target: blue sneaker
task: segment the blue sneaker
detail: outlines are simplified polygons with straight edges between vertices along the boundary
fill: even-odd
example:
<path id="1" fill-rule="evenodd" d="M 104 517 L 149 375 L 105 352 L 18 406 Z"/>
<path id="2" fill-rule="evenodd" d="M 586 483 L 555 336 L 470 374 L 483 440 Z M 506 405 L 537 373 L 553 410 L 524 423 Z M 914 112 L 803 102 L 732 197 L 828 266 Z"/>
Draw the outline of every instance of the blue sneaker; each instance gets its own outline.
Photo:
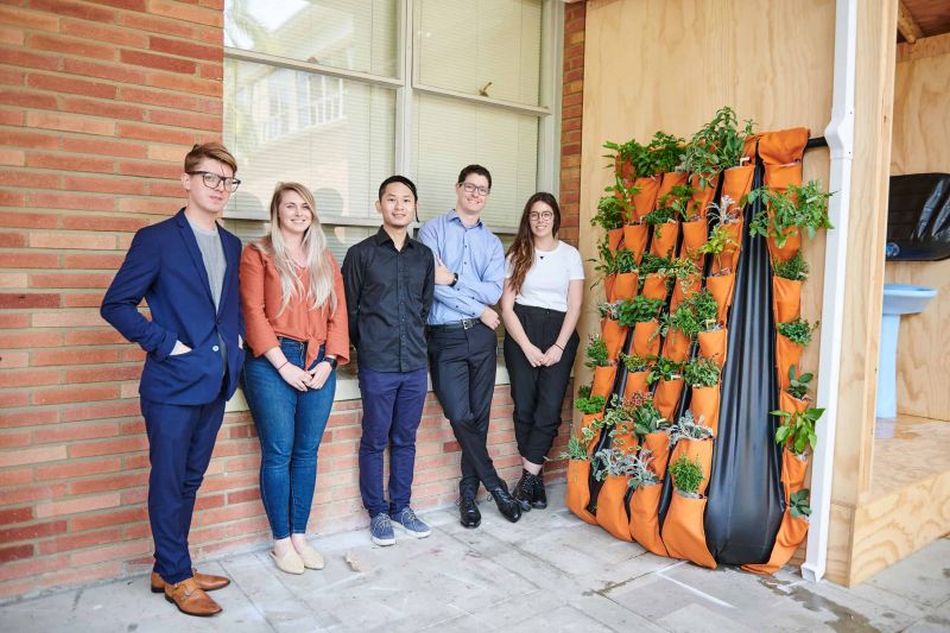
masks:
<path id="1" fill-rule="evenodd" d="M 390 546 L 396 543 L 393 527 L 389 516 L 384 513 L 380 513 L 372 518 L 370 528 L 371 538 L 373 543 L 380 546 Z"/>
<path id="2" fill-rule="evenodd" d="M 392 522 L 400 526 L 411 536 L 417 538 L 424 538 L 431 535 L 431 528 L 426 523 L 419 519 L 411 508 L 407 507 L 400 512 L 392 517 Z"/>

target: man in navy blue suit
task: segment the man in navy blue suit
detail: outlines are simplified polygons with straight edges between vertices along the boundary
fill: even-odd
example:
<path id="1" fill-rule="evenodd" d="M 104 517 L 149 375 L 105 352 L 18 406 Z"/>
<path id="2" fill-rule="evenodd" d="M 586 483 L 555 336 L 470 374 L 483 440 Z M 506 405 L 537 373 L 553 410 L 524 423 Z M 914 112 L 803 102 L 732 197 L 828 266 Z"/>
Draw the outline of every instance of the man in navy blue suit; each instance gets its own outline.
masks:
<path id="1" fill-rule="evenodd" d="M 185 158 L 181 182 L 187 196 L 187 205 L 171 218 L 137 231 L 125 259 L 103 300 L 100 315 L 129 340 L 139 344 L 147 353 L 139 390 L 149 443 L 151 468 L 148 498 L 149 517 L 155 546 L 155 563 L 151 579 L 152 592 L 161 593 L 187 615 L 209 616 L 221 611 L 221 607 L 205 592 L 227 586 L 229 579 L 194 571 L 188 548 L 188 537 L 197 491 L 207 469 L 227 401 L 235 391 L 243 362 L 243 322 L 239 306 L 238 269 L 242 242 L 215 222 L 240 182 L 236 177 L 236 160 L 222 144 L 195 145 Z M 139 313 L 138 306 L 144 297 L 151 313 L 151 321 Z"/>

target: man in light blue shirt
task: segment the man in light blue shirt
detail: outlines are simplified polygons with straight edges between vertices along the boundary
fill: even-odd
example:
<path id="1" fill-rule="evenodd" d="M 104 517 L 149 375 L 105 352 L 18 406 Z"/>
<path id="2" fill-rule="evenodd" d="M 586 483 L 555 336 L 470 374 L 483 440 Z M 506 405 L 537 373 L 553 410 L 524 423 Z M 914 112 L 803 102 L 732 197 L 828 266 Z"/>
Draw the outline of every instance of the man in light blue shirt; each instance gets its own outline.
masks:
<path id="1" fill-rule="evenodd" d="M 500 298 L 504 281 L 505 265 L 504 251 L 500 240 L 481 221 L 480 216 L 490 193 L 491 177 L 487 169 L 479 165 L 469 165 L 460 172 L 456 186 L 457 208 L 424 224 L 419 235 L 420 240 L 433 251 L 436 260 L 434 302 L 428 318 L 429 330 L 428 356 L 433 387 L 462 450 L 459 509 L 461 525 L 471 528 L 479 527 L 481 516 L 475 501 L 480 482 L 489 491 L 503 516 L 514 523 L 520 518 L 521 509 L 495 470 L 486 447 L 491 403 L 495 381 L 497 340 L 495 330 L 500 323 L 500 316 L 492 307 Z"/>

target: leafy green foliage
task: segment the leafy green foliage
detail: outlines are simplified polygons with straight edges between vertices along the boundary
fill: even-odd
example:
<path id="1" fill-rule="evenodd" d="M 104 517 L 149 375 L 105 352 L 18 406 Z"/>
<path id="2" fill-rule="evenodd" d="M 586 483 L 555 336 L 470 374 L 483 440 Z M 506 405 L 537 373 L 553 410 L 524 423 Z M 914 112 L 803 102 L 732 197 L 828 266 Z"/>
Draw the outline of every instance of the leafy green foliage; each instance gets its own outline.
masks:
<path id="1" fill-rule="evenodd" d="M 633 415 L 633 420 L 634 430 L 637 435 L 643 436 L 660 431 L 668 427 L 668 421 L 665 420 L 653 403 L 652 398 L 644 398 L 635 409 Z"/>
<path id="2" fill-rule="evenodd" d="M 798 518 L 808 518 L 812 511 L 810 504 L 810 489 L 803 489 L 790 495 L 790 501 L 789 508 L 792 516 Z"/>
<path id="3" fill-rule="evenodd" d="M 620 355 L 620 359 L 628 372 L 639 372 L 644 371 L 649 368 L 650 363 L 648 359 L 635 355 L 629 355 L 622 353 Z"/>
<path id="4" fill-rule="evenodd" d="M 672 380 L 680 377 L 683 370 L 683 364 L 674 360 L 663 357 L 658 357 L 655 364 L 651 368 L 647 377 L 647 382 L 651 385 L 659 380 Z"/>
<path id="5" fill-rule="evenodd" d="M 673 462 L 669 467 L 670 474 L 673 480 L 674 486 L 680 492 L 690 496 L 698 496 L 698 490 L 704 479 L 702 468 L 700 462 L 691 460 L 685 455 L 681 455 L 678 459 Z"/>
<path id="6" fill-rule="evenodd" d="M 813 373 L 797 374 L 797 365 L 790 365 L 788 373 L 789 377 L 789 386 L 784 390 L 795 398 L 800 400 L 806 397 L 808 393 L 809 384 L 813 378 Z"/>
<path id="7" fill-rule="evenodd" d="M 712 255 L 718 257 L 728 248 L 737 246 L 736 240 L 733 238 L 724 225 L 720 223 L 711 230 L 707 241 L 698 248 L 699 253 Z"/>
<path id="8" fill-rule="evenodd" d="M 649 321 L 656 318 L 666 303 L 661 299 L 652 299 L 642 296 L 638 296 L 633 299 L 619 302 L 616 318 L 621 325 L 628 327 L 633 327 L 636 323 Z"/>
<path id="9" fill-rule="evenodd" d="M 704 330 L 712 329 L 716 327 L 718 311 L 718 306 L 713 295 L 706 289 L 704 289 L 685 300 L 684 303 L 689 303 L 697 322 L 699 322 Z"/>
<path id="10" fill-rule="evenodd" d="M 591 219 L 592 225 L 598 226 L 607 231 L 623 227 L 624 206 L 621 201 L 612 195 L 601 197 L 598 203 L 597 211 Z"/>
<path id="11" fill-rule="evenodd" d="M 683 220 L 690 219 L 690 213 L 688 208 L 690 200 L 694 190 L 689 184 L 683 184 L 672 187 L 670 191 L 658 200 L 656 210 L 646 216 L 643 221 L 653 224 L 658 224 L 675 220 Z M 655 216 L 653 220 L 649 218 Z"/>
<path id="12" fill-rule="evenodd" d="M 654 459 L 651 449 L 641 448 L 631 461 L 630 466 L 628 486 L 635 490 L 643 486 L 648 486 L 660 483 L 659 479 L 649 466 Z"/>
<path id="13" fill-rule="evenodd" d="M 718 364 L 714 360 L 698 357 L 689 361 L 685 366 L 683 370 L 683 377 L 686 384 L 695 387 L 711 387 L 719 383 L 721 370 Z"/>
<path id="14" fill-rule="evenodd" d="M 813 180 L 802 186 L 790 185 L 784 192 L 776 192 L 763 187 L 751 191 L 748 196 L 749 201 L 762 203 L 763 207 L 756 214 L 750 224 L 750 234 L 773 238 L 779 247 L 783 247 L 796 228 L 805 231 L 809 237 L 813 238 L 817 230 L 834 228 L 828 215 L 828 201 L 833 194 L 824 192 L 819 181 Z"/>
<path id="15" fill-rule="evenodd" d="M 824 413 L 825 408 L 809 408 L 802 412 L 788 412 L 780 410 L 772 411 L 771 414 L 780 417 L 782 421 L 775 434 L 775 443 L 787 446 L 796 454 L 801 455 L 810 449 L 814 449 L 817 439 L 815 428 L 817 422 Z"/>
<path id="16" fill-rule="evenodd" d="M 687 171 L 699 177 L 702 188 L 710 186 L 714 177 L 723 170 L 740 164 L 745 140 L 753 134 L 753 122 L 748 119 L 740 132 L 737 116 L 731 107 L 726 106 L 718 110 L 712 119 L 696 132 L 687 145 L 684 158 Z"/>
<path id="17" fill-rule="evenodd" d="M 683 160 L 685 140 L 663 132 L 657 131 L 647 147 L 650 153 L 654 169 L 653 174 L 671 172 L 678 168 Z"/>
<path id="18" fill-rule="evenodd" d="M 566 459 L 586 461 L 589 460 L 585 443 L 584 444 L 580 438 L 572 434 L 568 441 L 566 449 L 559 457 L 561 459 Z"/>
<path id="19" fill-rule="evenodd" d="M 598 336 L 591 336 L 586 351 L 586 358 L 585 365 L 592 368 L 609 366 L 608 356 L 606 344 L 602 337 Z"/>
<path id="20" fill-rule="evenodd" d="M 777 262 L 774 265 L 774 272 L 775 276 L 786 279 L 797 281 L 803 281 L 808 278 L 809 267 L 807 262 L 799 251 L 791 258 L 785 261 Z"/>
<path id="21" fill-rule="evenodd" d="M 687 439 L 702 440 L 713 436 L 713 432 L 711 428 L 702 424 L 703 419 L 696 421 L 691 411 L 686 411 L 675 424 L 671 427 L 670 436 L 670 442 L 672 446 L 681 439 Z"/>
<path id="22" fill-rule="evenodd" d="M 640 276 L 644 277 L 648 274 L 655 273 L 669 269 L 672 264 L 670 259 L 650 253 L 644 253 L 639 268 Z"/>
<path id="23" fill-rule="evenodd" d="M 784 336 L 793 342 L 802 346 L 806 346 L 811 342 L 812 336 L 812 332 L 818 327 L 819 323 L 812 324 L 801 318 L 788 322 L 776 324 L 778 333 Z"/>
<path id="24" fill-rule="evenodd" d="M 602 412 L 606 404 L 606 398 L 603 396 L 590 396 L 588 387 L 588 395 L 583 397 L 579 394 L 575 401 L 575 408 L 583 414 L 592 414 Z"/>

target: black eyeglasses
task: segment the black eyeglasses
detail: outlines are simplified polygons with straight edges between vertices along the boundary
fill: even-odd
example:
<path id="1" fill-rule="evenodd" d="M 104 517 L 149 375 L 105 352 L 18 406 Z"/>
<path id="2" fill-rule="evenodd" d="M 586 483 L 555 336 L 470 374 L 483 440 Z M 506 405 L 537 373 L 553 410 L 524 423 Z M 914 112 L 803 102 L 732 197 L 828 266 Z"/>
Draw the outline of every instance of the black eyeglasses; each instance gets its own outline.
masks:
<path id="1" fill-rule="evenodd" d="M 216 173 L 205 171 L 188 171 L 188 175 L 201 175 L 203 184 L 210 189 L 217 189 L 220 184 L 224 183 L 225 190 L 232 192 L 236 191 L 241 183 L 241 180 L 233 177 L 223 177 Z"/>

